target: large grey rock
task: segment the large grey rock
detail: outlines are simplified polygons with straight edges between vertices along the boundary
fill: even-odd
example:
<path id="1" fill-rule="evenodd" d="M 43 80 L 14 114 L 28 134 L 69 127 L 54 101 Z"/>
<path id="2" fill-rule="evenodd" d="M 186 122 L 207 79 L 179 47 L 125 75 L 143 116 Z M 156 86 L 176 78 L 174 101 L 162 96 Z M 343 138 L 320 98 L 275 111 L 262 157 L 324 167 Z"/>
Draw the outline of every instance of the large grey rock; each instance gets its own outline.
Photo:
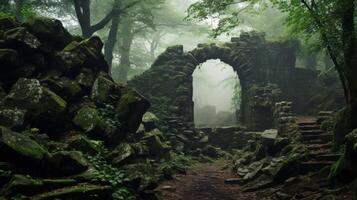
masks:
<path id="1" fill-rule="evenodd" d="M 33 111 L 32 115 L 45 114 L 43 113 L 50 114 L 57 114 L 65 111 L 67 104 L 62 98 L 48 89 L 41 86 L 39 81 L 35 79 L 20 78 L 14 85 L 6 98 L 6 104 L 9 106 L 15 106 L 29 111 Z"/>
<path id="2" fill-rule="evenodd" d="M 47 18 L 46 18 L 35 17 L 30 19 L 24 24 L 27 29 L 30 32 L 34 35 L 44 44 L 46 49 L 50 50 L 54 49 L 55 50 L 61 50 L 72 40 L 73 40 L 71 35 L 70 34 L 63 26 L 60 20 Z"/>
<path id="3" fill-rule="evenodd" d="M 0 152 L 1 150 L 0 159 L 3 161 L 8 161 L 20 164 L 27 167 L 34 166 L 37 164 L 42 163 L 48 154 L 46 150 L 36 142 L 26 135 L 14 132 L 4 127 L 0 127 Z M 28 164 L 31 163 L 31 165 Z"/>
<path id="4" fill-rule="evenodd" d="M 25 125 L 25 120 L 26 110 L 15 108 L 0 108 L 0 125 L 10 128 L 14 128 L 21 127 Z"/>
<path id="5" fill-rule="evenodd" d="M 65 73 L 69 75 L 76 76 L 79 74 L 82 68 L 88 68 L 92 70 L 97 74 L 101 71 L 107 73 L 108 71 L 108 65 L 104 58 L 104 57 L 100 50 L 102 45 L 101 40 L 97 37 L 93 37 L 82 41 L 81 42 L 73 41 L 64 48 L 63 51 L 56 53 L 56 63 L 57 67 L 61 69 Z"/>
<path id="6" fill-rule="evenodd" d="M 97 109 L 89 106 L 84 106 L 80 108 L 76 113 L 73 120 L 74 124 L 75 124 L 80 127 L 85 131 L 88 132 L 92 131 L 98 124 L 100 119 L 99 116 Z"/>
<path id="7" fill-rule="evenodd" d="M 8 42 L 9 46 L 19 49 L 24 48 L 26 48 L 21 50 L 30 49 L 38 49 L 41 45 L 40 41 L 32 34 L 22 27 L 18 27 L 7 31 L 5 33 L 5 39 L 7 44 Z"/>
<path id="8" fill-rule="evenodd" d="M 109 144 L 117 144 L 125 135 L 120 132 L 120 122 L 113 116 L 108 113 L 113 111 L 108 111 L 109 108 L 100 111 L 94 106 L 83 105 L 76 113 L 72 121 L 85 132 L 89 133 L 89 136 L 94 138 L 103 140 Z M 111 108 L 108 104 L 107 106 Z"/>
<path id="9" fill-rule="evenodd" d="M 131 159 L 135 157 L 135 152 L 131 145 L 127 143 L 122 143 L 118 145 L 108 156 L 112 161 L 113 164 L 117 166 L 121 166 L 127 163 Z"/>
<path id="10" fill-rule="evenodd" d="M 74 175 L 84 171 L 88 168 L 88 164 L 82 153 L 78 151 L 60 151 L 50 155 L 49 162 L 49 167 L 50 172 L 49 173 L 59 176 L 63 176 Z"/>
<path id="11" fill-rule="evenodd" d="M 110 80 L 103 76 L 98 76 L 93 85 L 92 89 L 92 93 L 91 95 L 92 99 L 99 103 L 108 103 L 112 102 L 117 98 L 114 98 L 116 94 L 119 98 L 120 97 L 120 93 L 118 93 L 118 90 L 115 90 L 117 86 L 112 80 Z"/>
<path id="12" fill-rule="evenodd" d="M 137 130 L 139 126 L 142 121 L 142 118 L 146 111 L 149 109 L 150 105 L 149 101 L 136 91 L 135 90 L 128 87 L 125 87 L 121 88 L 121 96 L 120 100 L 117 104 L 115 109 L 118 115 L 118 117 L 119 121 L 123 122 L 122 127 L 130 132 L 135 133 Z"/>

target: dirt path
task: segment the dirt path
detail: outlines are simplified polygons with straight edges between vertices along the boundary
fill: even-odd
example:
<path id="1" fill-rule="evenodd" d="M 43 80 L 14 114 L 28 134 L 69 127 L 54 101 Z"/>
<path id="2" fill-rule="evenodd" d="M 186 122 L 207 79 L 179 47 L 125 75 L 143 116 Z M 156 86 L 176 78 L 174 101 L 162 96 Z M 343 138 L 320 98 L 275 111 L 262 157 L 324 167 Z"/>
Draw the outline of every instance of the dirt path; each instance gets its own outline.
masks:
<path id="1" fill-rule="evenodd" d="M 234 177 L 234 176 L 229 169 L 224 169 L 224 164 L 216 162 L 218 163 L 202 164 L 187 173 L 187 175 L 178 175 L 172 180 L 162 183 L 159 188 L 159 192 L 162 200 L 263 200 L 263 198 L 259 198 L 256 194 L 252 193 L 245 193 L 241 191 L 241 186 L 237 185 L 230 185 L 224 183 L 225 179 Z"/>

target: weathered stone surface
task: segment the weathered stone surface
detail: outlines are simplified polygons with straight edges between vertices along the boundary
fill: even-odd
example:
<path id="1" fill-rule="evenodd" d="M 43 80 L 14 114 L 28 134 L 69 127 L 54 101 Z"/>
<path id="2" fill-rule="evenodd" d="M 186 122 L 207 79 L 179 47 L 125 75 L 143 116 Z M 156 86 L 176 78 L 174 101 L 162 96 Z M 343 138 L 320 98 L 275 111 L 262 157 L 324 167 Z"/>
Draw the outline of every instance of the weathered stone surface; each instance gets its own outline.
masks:
<path id="1" fill-rule="evenodd" d="M 45 48 L 55 48 L 56 50 L 60 50 L 66 46 L 72 39 L 72 37 L 69 33 L 63 26 L 61 22 L 61 21 L 55 19 L 43 18 L 36 17 L 30 19 L 25 23 L 25 27 L 43 43 L 46 45 Z"/>
<path id="2" fill-rule="evenodd" d="M 54 92 L 66 100 L 76 100 L 82 93 L 82 89 L 79 84 L 75 81 L 68 78 L 63 78 L 65 77 L 61 78 L 56 78 L 47 80 L 41 82 L 44 82 L 50 90 Z"/>
<path id="3" fill-rule="evenodd" d="M 78 151 L 61 151 L 51 154 L 51 155 L 49 159 L 50 167 L 50 173 L 54 174 L 58 176 L 65 176 L 77 174 L 84 171 L 88 168 L 88 164 L 82 153 Z"/>
<path id="4" fill-rule="evenodd" d="M 83 129 L 84 131 L 89 132 L 95 128 L 98 124 L 100 120 L 99 118 L 99 114 L 96 108 L 95 108 L 88 106 L 83 106 L 77 111 L 73 119 L 74 124 L 75 124 Z"/>
<path id="5" fill-rule="evenodd" d="M 20 78 L 12 88 L 10 92 L 6 98 L 6 104 L 10 106 L 17 106 L 20 108 L 36 112 L 30 115 L 36 115 L 45 113 L 48 114 L 57 114 L 62 112 L 66 109 L 67 103 L 60 97 L 48 89 L 41 86 L 39 81 L 35 79 Z"/>
<path id="6" fill-rule="evenodd" d="M 117 166 L 121 166 L 125 164 L 131 159 L 133 159 L 135 156 L 135 152 L 131 145 L 127 143 L 120 143 L 108 156 L 108 158 L 111 159 L 113 164 Z"/>
<path id="7" fill-rule="evenodd" d="M 26 166 L 30 167 L 28 162 L 35 162 L 32 164 L 38 164 L 44 160 L 48 153 L 45 149 L 36 142 L 31 139 L 27 136 L 19 133 L 14 132 L 4 127 L 0 127 L 0 148 L 2 153 L 0 155 L 0 159 L 4 161 L 10 161 L 15 163 L 19 163 Z"/>
<path id="8" fill-rule="evenodd" d="M 93 71 L 89 69 L 83 68 L 81 72 L 80 73 L 76 78 L 76 80 L 82 87 L 87 88 L 91 88 L 95 80 L 94 81 Z"/>
<path id="9" fill-rule="evenodd" d="M 67 148 L 71 150 L 74 150 L 81 151 L 81 152 L 93 155 L 97 154 L 99 152 L 99 148 L 97 144 L 93 141 L 89 139 L 85 136 L 81 135 L 76 135 L 67 139 L 68 144 Z"/>
<path id="10" fill-rule="evenodd" d="M 80 41 L 82 42 L 73 41 L 69 44 L 60 52 L 56 54 L 57 66 L 64 72 L 67 74 L 75 74 L 76 77 L 80 72 L 82 68 L 88 68 L 93 70 L 97 73 L 101 71 L 108 73 L 108 66 L 104 59 L 104 56 L 100 52 L 102 44 L 98 38 L 99 37 L 93 37 L 86 40 Z"/>
<path id="11" fill-rule="evenodd" d="M 38 49 L 41 45 L 40 41 L 33 35 L 24 28 L 22 27 L 18 27 L 5 32 L 5 38 L 7 43 L 9 43 L 9 45 L 15 48 L 17 47 L 31 49 Z"/>
<path id="12" fill-rule="evenodd" d="M 10 128 L 14 128 L 23 126 L 24 124 L 25 126 L 25 119 L 26 111 L 24 110 L 19 109 L 15 108 L 0 108 L 0 125 Z"/>
<path id="13" fill-rule="evenodd" d="M 120 100 L 117 105 L 115 109 L 118 115 L 119 120 L 124 122 L 123 124 L 123 128 L 124 128 L 131 132 L 135 133 L 139 126 L 142 121 L 142 117 L 148 109 L 149 109 L 150 105 L 149 101 L 133 89 L 126 87 L 125 87 L 121 89 L 122 94 Z"/>
<path id="14" fill-rule="evenodd" d="M 92 97 L 92 99 L 98 102 L 105 103 L 111 102 L 116 99 L 113 97 L 118 94 L 120 98 L 120 93 L 114 93 L 119 91 L 117 90 L 115 90 L 117 86 L 113 81 L 106 78 L 102 76 L 99 76 L 95 81 L 93 85 L 91 97 Z"/>
<path id="15" fill-rule="evenodd" d="M 159 119 L 155 116 L 156 115 L 150 112 L 146 112 L 143 117 L 142 120 L 142 122 L 145 128 L 145 131 L 150 131 L 156 128 L 156 124 L 157 124 L 159 120 Z"/>
<path id="16" fill-rule="evenodd" d="M 157 135 L 150 135 L 143 138 L 143 142 L 144 140 L 147 146 L 148 146 L 149 150 L 151 156 L 159 156 L 164 154 L 168 152 L 169 148 L 169 146 L 161 141 L 160 137 Z"/>

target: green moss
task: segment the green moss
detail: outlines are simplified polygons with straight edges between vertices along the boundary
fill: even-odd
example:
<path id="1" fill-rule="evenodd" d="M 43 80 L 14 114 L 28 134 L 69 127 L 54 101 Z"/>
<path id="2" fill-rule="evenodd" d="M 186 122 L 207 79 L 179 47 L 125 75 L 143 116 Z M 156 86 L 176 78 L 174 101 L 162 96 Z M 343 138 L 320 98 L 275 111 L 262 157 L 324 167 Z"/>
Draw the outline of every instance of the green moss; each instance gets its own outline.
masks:
<path id="1" fill-rule="evenodd" d="M 336 123 L 334 129 L 334 142 L 335 148 L 337 148 L 345 142 L 345 137 L 349 132 L 353 130 L 352 123 L 353 125 L 351 108 L 347 107 L 341 110 L 340 110 L 337 116 Z"/>
<path id="2" fill-rule="evenodd" d="M 59 96 L 48 89 L 47 88 L 43 88 L 44 93 L 46 96 L 45 104 L 43 105 L 48 105 L 44 107 L 45 109 L 57 112 L 62 112 L 66 109 L 67 105 L 67 102 Z"/>
<path id="3" fill-rule="evenodd" d="M 77 41 L 73 41 L 67 45 L 63 50 L 63 51 L 68 52 L 70 52 L 77 48 L 79 44 Z"/>
<path id="4" fill-rule="evenodd" d="M 77 111 L 77 112 L 73 120 L 74 123 L 81 128 L 86 131 L 89 131 L 95 127 L 99 120 L 99 115 L 98 111 L 94 108 L 93 108 L 86 106 L 81 108 Z"/>
<path id="5" fill-rule="evenodd" d="M 348 182 L 354 180 L 354 179 L 356 176 L 356 172 L 357 172 L 354 168 L 351 162 L 344 156 L 342 156 L 337 162 L 333 164 L 330 170 L 329 179 L 330 182 L 333 183 L 337 181 Z"/>
<path id="6" fill-rule="evenodd" d="M 9 158 L 7 159 L 13 159 L 18 158 L 19 160 L 23 159 L 42 160 L 48 153 L 46 150 L 37 143 L 25 135 L 10 131 L 10 130 L 3 127 L 0 127 L 0 149 L 9 154 L 5 155 Z M 11 157 L 14 156 L 13 158 Z"/>

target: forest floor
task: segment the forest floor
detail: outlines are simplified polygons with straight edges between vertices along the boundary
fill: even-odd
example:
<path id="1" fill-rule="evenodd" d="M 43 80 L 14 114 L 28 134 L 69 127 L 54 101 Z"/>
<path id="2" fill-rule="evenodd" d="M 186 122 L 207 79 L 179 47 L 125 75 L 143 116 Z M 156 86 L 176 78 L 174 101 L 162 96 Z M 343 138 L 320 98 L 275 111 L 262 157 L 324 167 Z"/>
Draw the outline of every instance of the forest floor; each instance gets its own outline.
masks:
<path id="1" fill-rule="evenodd" d="M 268 199 L 259 197 L 254 193 L 243 192 L 241 188 L 238 184 L 226 184 L 225 180 L 229 178 L 237 178 L 226 166 L 226 162 L 222 161 L 217 161 L 213 163 L 203 163 L 199 164 L 195 167 L 189 170 L 186 175 L 181 174 L 176 176 L 171 180 L 162 183 L 158 189 L 160 196 L 162 200 L 268 200 Z"/>

